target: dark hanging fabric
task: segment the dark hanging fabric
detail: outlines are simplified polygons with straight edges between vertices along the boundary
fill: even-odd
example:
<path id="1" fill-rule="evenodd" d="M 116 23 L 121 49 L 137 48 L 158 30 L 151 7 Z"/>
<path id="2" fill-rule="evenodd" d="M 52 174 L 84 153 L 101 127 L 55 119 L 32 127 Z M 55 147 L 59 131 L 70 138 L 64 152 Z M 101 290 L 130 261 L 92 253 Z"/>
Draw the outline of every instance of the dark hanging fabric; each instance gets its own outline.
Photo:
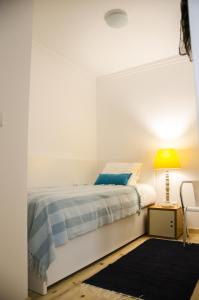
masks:
<path id="1" fill-rule="evenodd" d="M 181 0 L 181 13 L 180 32 L 180 37 L 179 50 L 179 54 L 182 55 L 188 55 L 191 62 L 192 60 L 192 56 L 191 41 L 190 32 L 189 21 L 188 4 L 188 0 Z"/>

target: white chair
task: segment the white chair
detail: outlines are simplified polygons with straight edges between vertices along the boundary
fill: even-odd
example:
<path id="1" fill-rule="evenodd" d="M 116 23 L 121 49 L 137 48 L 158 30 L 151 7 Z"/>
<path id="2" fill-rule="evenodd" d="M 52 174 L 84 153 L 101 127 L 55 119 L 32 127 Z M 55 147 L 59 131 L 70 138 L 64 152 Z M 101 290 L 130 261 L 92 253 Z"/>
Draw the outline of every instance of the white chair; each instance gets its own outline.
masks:
<path id="1" fill-rule="evenodd" d="M 192 180 L 194 181 L 183 181 L 180 186 L 180 198 L 183 211 L 183 243 L 185 247 L 187 241 L 187 237 L 189 237 L 189 234 L 187 224 L 187 212 L 199 212 L 199 181 L 198 181 Z M 194 193 L 194 201 L 195 201 L 193 206 L 189 206 L 186 204 L 186 200 L 183 199 L 183 188 L 184 184 L 192 184 Z"/>

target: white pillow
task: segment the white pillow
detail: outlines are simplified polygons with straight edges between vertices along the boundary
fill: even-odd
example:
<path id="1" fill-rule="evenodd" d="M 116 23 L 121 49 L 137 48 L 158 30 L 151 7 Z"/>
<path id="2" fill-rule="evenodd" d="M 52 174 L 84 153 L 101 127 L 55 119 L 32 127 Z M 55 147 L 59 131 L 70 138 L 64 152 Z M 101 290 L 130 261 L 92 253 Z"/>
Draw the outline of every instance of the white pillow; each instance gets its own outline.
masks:
<path id="1" fill-rule="evenodd" d="M 128 173 L 132 173 L 132 175 L 129 180 L 128 183 L 128 185 L 133 185 L 137 183 L 139 181 L 141 172 L 142 163 L 119 163 L 113 162 L 115 163 L 106 163 L 105 167 L 102 172 L 102 174 L 113 174 Z"/>
<path id="2" fill-rule="evenodd" d="M 139 183 L 135 185 L 139 194 L 141 198 L 141 206 L 144 207 L 145 207 L 154 203 L 157 201 L 157 194 L 155 188 L 151 185 L 147 184 L 143 184 Z"/>

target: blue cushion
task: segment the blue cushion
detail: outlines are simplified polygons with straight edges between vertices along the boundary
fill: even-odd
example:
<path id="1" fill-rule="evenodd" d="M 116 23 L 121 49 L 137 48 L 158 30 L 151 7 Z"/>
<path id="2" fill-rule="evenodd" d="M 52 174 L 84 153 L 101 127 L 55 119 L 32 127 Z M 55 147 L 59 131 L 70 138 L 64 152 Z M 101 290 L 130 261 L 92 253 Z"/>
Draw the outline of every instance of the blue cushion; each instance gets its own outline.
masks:
<path id="1" fill-rule="evenodd" d="M 108 185 L 127 185 L 129 179 L 132 174 L 133 173 L 124 173 L 120 174 L 100 174 L 97 179 L 95 183 L 95 185 L 103 185 L 101 184 Z"/>

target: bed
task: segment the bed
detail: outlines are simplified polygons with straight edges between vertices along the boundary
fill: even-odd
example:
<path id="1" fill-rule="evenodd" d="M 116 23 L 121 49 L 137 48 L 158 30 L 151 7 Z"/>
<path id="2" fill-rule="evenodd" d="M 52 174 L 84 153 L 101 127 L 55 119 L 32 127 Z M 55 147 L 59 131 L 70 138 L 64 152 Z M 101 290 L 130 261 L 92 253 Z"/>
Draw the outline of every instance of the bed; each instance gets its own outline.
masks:
<path id="1" fill-rule="evenodd" d="M 51 285 L 110 253 L 145 233 L 146 229 L 147 206 L 155 202 L 156 195 L 153 187 L 145 184 L 121 185 L 102 184 L 98 185 L 90 185 L 34 188 L 29 191 L 28 211 L 29 261 L 29 289 L 43 295 L 47 294 L 47 288 Z"/>

